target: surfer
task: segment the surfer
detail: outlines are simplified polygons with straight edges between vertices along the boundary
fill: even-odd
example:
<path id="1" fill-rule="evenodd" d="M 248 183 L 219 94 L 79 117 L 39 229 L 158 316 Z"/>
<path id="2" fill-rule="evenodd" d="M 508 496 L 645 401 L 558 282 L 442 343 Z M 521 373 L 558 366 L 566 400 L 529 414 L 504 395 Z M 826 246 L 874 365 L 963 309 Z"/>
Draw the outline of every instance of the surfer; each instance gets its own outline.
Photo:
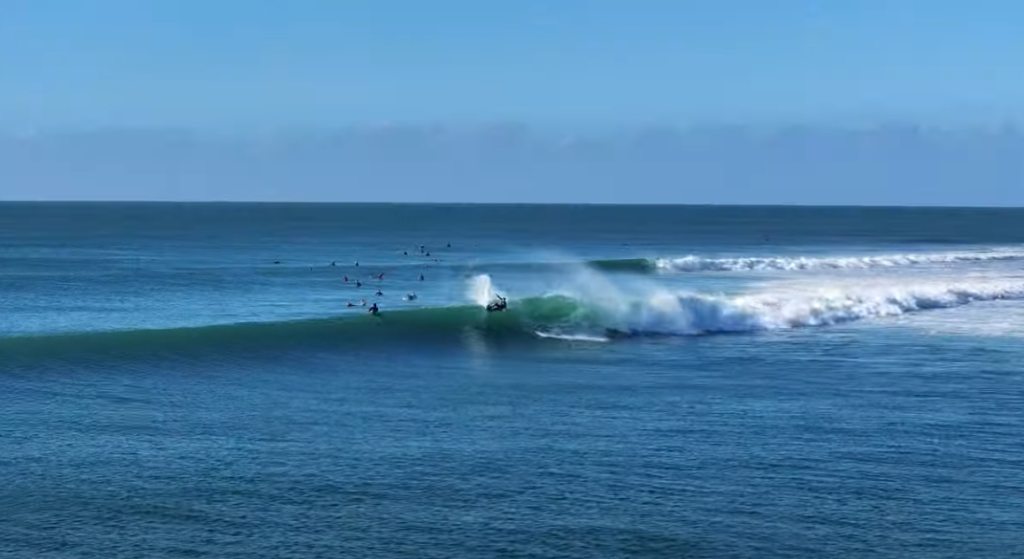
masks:
<path id="1" fill-rule="evenodd" d="M 368 309 L 368 313 L 372 315 L 377 316 L 379 315 L 379 309 L 376 302 Z"/>
<path id="2" fill-rule="evenodd" d="M 409 293 L 407 296 L 407 300 L 412 301 L 417 299 L 417 295 L 414 293 Z"/>
<path id="3" fill-rule="evenodd" d="M 421 273 L 419 276 L 419 281 L 424 281 L 424 275 Z"/>
<path id="4" fill-rule="evenodd" d="M 361 283 L 358 279 L 355 284 L 358 289 L 359 286 L 360 288 L 362 284 Z"/>
<path id="5" fill-rule="evenodd" d="M 489 312 L 500 311 L 504 311 L 507 307 L 507 303 L 506 299 L 497 294 L 495 294 L 497 300 L 487 305 L 486 310 Z"/>
<path id="6" fill-rule="evenodd" d="M 614 328 L 605 328 L 605 336 L 610 339 L 621 339 L 631 337 L 629 332 Z"/>
<path id="7" fill-rule="evenodd" d="M 374 294 L 377 296 L 383 296 L 383 293 L 379 290 Z"/>
<path id="8" fill-rule="evenodd" d="M 355 304 L 350 301 L 347 303 L 347 307 L 351 307 L 350 308 L 355 306 Z"/>

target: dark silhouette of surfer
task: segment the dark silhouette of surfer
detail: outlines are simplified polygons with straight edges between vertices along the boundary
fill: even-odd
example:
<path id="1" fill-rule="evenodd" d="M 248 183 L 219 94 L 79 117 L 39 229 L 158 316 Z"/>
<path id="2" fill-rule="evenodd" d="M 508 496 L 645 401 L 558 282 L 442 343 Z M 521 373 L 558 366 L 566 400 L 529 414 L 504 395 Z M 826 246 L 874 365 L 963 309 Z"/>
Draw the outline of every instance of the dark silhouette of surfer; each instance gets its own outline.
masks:
<path id="1" fill-rule="evenodd" d="M 487 305 L 486 310 L 489 312 L 502 311 L 506 310 L 507 306 L 507 300 L 499 295 L 495 294 L 497 300 Z"/>

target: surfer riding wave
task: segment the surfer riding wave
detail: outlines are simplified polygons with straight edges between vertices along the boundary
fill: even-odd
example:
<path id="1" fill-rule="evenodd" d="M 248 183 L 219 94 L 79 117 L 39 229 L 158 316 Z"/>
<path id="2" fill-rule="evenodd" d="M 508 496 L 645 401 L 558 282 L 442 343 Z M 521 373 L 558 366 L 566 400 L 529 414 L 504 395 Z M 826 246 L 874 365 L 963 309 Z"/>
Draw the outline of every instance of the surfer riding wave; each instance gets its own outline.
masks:
<path id="1" fill-rule="evenodd" d="M 503 297 L 495 293 L 496 300 L 490 303 L 485 307 L 488 312 L 502 311 L 506 310 L 507 306 L 507 300 Z"/>

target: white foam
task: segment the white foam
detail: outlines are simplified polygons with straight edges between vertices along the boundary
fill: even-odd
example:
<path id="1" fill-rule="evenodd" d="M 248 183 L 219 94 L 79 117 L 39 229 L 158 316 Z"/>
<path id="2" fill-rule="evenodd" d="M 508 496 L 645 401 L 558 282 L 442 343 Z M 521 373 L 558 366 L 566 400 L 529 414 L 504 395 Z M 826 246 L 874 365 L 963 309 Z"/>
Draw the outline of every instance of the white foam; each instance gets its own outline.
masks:
<path id="1" fill-rule="evenodd" d="M 838 257 L 761 257 L 709 258 L 692 255 L 680 258 L 657 259 L 654 264 L 661 269 L 688 272 L 715 271 L 791 271 L 865 269 L 934 264 L 947 264 L 1024 259 L 1024 249 L 1003 248 L 975 251 L 918 253 Z"/>
<path id="2" fill-rule="evenodd" d="M 534 334 L 541 338 L 550 339 L 555 339 L 569 341 L 576 341 L 600 343 L 611 341 L 606 337 L 584 334 L 573 334 L 559 333 L 540 331 L 535 331 Z"/>
<path id="3" fill-rule="evenodd" d="M 485 306 L 496 300 L 496 293 L 494 284 L 490 276 L 486 274 L 481 274 L 471 278 L 469 282 L 467 297 L 479 306 Z"/>
<path id="4" fill-rule="evenodd" d="M 727 294 L 678 290 L 664 285 L 657 277 L 608 275 L 581 265 L 558 280 L 558 288 L 546 290 L 548 296 L 570 297 L 579 303 L 579 310 L 558 324 L 542 324 L 538 336 L 577 336 L 605 340 L 608 330 L 640 334 L 677 335 L 696 335 L 708 333 L 749 332 L 832 325 L 856 321 L 896 317 L 925 311 L 961 307 L 975 302 L 990 301 L 1009 307 L 1024 303 L 1024 277 L 997 271 L 969 273 L 950 269 L 918 275 L 877 275 L 872 277 L 796 276 L 744 287 L 744 292 Z M 496 289 L 489 275 L 473 277 L 469 286 L 469 298 L 484 306 L 494 299 Z"/>
<path id="5" fill-rule="evenodd" d="M 908 316 L 906 320 L 899 320 L 898 326 L 937 335 L 948 335 L 1011 339 L 1019 340 L 1024 338 L 1024 300 L 1004 300 L 982 303 L 961 308 L 954 312 L 920 313 Z"/>
<path id="6" fill-rule="evenodd" d="M 1024 299 L 1024 281 L 978 279 L 959 282 L 934 281 L 930 283 L 917 281 L 831 284 L 826 284 L 813 288 L 807 285 L 791 286 L 769 286 L 764 291 L 734 297 L 693 293 L 675 293 L 658 290 L 628 302 L 616 301 L 609 305 L 598 302 L 606 311 L 611 323 L 601 326 L 630 332 L 656 334 L 693 335 L 705 333 L 746 332 L 829 325 L 866 319 L 898 316 L 923 310 L 953 308 L 977 301 L 995 301 L 1003 299 Z"/>

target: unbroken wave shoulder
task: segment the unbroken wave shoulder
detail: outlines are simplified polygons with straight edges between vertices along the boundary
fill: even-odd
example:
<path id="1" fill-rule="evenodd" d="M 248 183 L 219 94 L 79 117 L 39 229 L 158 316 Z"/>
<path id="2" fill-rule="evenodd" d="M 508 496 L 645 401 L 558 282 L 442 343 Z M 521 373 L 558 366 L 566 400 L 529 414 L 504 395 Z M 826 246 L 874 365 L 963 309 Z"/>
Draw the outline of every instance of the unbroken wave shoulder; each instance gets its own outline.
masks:
<path id="1" fill-rule="evenodd" d="M 504 313 L 487 313 L 477 305 L 445 308 L 387 311 L 376 317 L 364 313 L 333 317 L 273 322 L 248 322 L 177 328 L 120 330 L 31 335 L 0 338 L 0 354 L 12 357 L 71 356 L 83 353 L 114 356 L 141 354 L 152 352 L 254 351 L 295 347 L 310 348 L 338 348 L 363 346 L 374 340 L 399 347 L 411 343 L 430 343 L 457 335 L 463 330 L 472 329 L 498 336 L 516 331 L 514 318 Z"/>

